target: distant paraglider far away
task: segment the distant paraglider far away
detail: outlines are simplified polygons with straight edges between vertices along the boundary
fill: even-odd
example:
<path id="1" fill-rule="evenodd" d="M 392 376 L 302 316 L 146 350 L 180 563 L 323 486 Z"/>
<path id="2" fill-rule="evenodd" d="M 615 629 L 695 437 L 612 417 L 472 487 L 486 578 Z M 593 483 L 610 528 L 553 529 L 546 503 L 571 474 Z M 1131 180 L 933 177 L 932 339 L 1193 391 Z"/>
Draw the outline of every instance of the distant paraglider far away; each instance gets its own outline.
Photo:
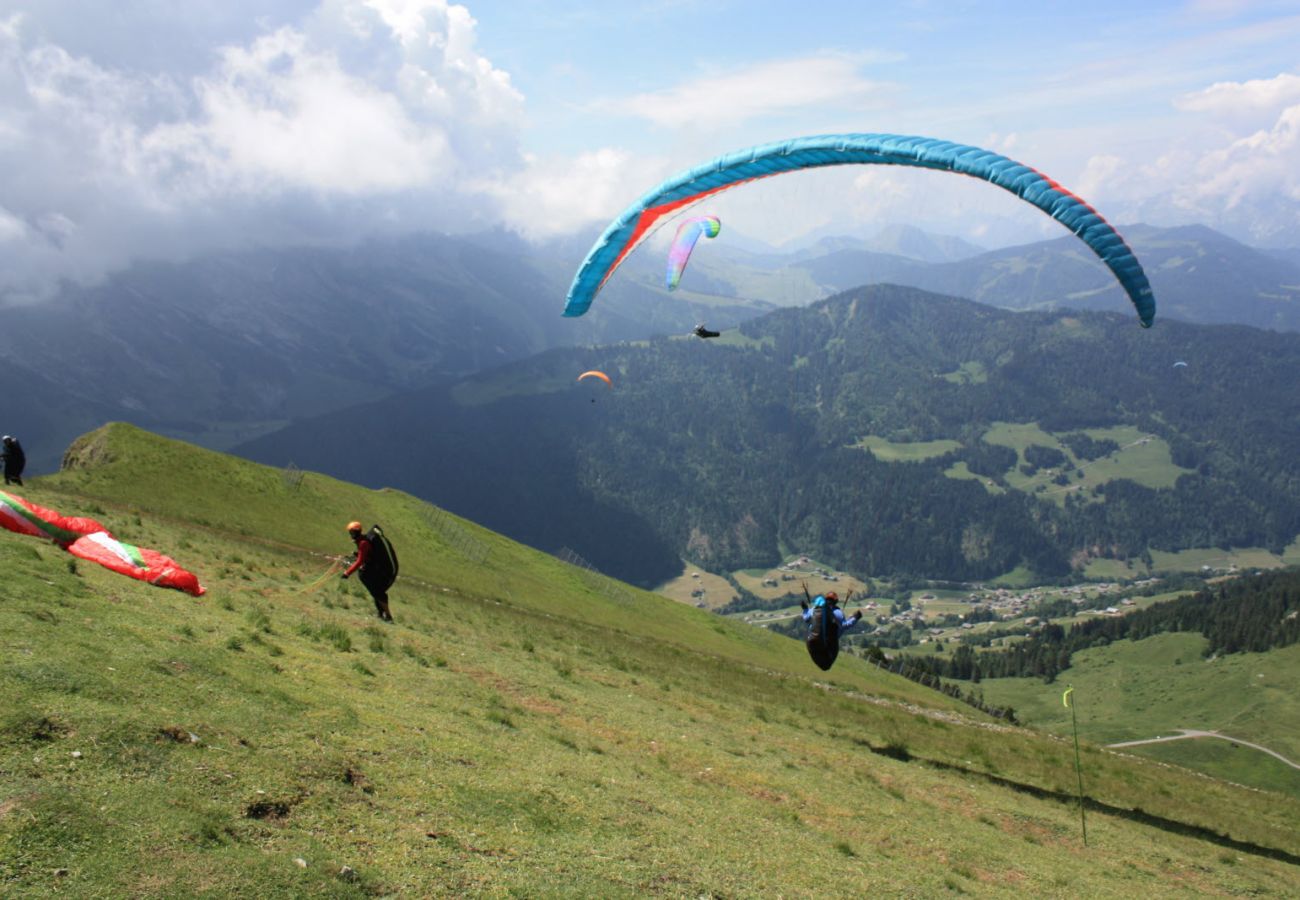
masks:
<path id="1" fill-rule="evenodd" d="M 612 388 L 612 381 L 607 374 L 598 370 L 589 370 L 578 376 L 577 381 L 581 381 L 587 378 L 592 377 L 597 378 L 605 382 L 608 387 Z"/>
<path id="2" fill-rule="evenodd" d="M 1110 269 L 1131 300 L 1143 327 L 1152 325 L 1156 306 L 1150 283 L 1135 255 L 1115 229 L 1088 203 L 1033 168 L 987 150 L 931 138 L 882 134 L 846 134 L 807 137 L 761 145 L 723 156 L 675 176 L 642 196 L 604 230 L 578 269 L 568 293 L 563 315 L 574 318 L 587 312 L 597 294 L 621 263 L 664 219 L 701 200 L 728 189 L 761 178 L 809 168 L 853 164 L 897 165 L 955 172 L 984 180 L 1011 192 L 1061 222 L 1077 235 Z"/>

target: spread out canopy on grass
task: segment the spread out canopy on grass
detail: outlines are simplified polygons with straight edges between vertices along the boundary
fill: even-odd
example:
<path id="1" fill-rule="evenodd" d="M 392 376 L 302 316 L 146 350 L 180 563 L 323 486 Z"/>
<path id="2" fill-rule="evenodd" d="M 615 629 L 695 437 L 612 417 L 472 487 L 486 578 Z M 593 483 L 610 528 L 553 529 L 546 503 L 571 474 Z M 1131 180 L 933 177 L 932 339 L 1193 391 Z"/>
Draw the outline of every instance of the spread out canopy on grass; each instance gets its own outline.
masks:
<path id="1" fill-rule="evenodd" d="M 46 538 L 65 548 L 80 537 L 91 533 L 108 531 L 105 526 L 93 519 L 82 517 L 67 517 L 8 492 L 0 491 L 0 526 L 20 534 Z"/>
<path id="2" fill-rule="evenodd" d="M 83 559 L 97 563 L 113 571 L 157 586 L 177 589 L 195 596 L 201 596 L 205 591 L 194 574 L 182 568 L 171 558 L 154 550 L 127 544 L 116 539 L 106 532 L 101 531 L 79 538 L 67 547 L 68 552 Z"/>
<path id="3" fill-rule="evenodd" d="M 179 566 L 174 560 L 156 551 L 123 543 L 112 536 L 104 525 L 93 519 L 81 517 L 66 517 L 11 493 L 0 491 L 0 526 L 17 533 L 49 539 L 75 556 L 97 563 L 117 572 L 158 586 L 174 588 L 199 597 L 206 592 L 194 574 Z"/>
<path id="4" fill-rule="evenodd" d="M 809 168 L 852 164 L 897 165 L 953 172 L 985 180 L 1010 192 L 1052 216 L 1076 234 L 1108 266 L 1130 298 L 1144 327 L 1151 326 L 1156 311 L 1151 286 L 1138 260 L 1118 232 L 1085 201 L 1035 169 L 988 150 L 931 138 L 884 134 L 843 134 L 806 137 L 756 146 L 720 157 L 677 175 L 642 196 L 607 227 L 580 266 L 569 289 L 563 314 L 570 317 L 583 316 L 599 291 L 632 250 L 666 217 L 717 193 L 762 178 Z"/>
<path id="5" fill-rule="evenodd" d="M 700 237 L 704 236 L 711 239 L 720 233 L 720 220 L 714 216 L 696 216 L 688 219 L 679 226 L 675 237 L 668 254 L 666 280 L 666 285 L 669 290 L 673 290 L 677 287 L 694 248 Z"/>
<path id="6" fill-rule="evenodd" d="M 578 376 L 578 382 L 590 377 L 598 378 L 603 381 L 612 389 L 612 382 L 608 375 L 603 372 L 596 370 L 591 370 L 585 372 Z"/>

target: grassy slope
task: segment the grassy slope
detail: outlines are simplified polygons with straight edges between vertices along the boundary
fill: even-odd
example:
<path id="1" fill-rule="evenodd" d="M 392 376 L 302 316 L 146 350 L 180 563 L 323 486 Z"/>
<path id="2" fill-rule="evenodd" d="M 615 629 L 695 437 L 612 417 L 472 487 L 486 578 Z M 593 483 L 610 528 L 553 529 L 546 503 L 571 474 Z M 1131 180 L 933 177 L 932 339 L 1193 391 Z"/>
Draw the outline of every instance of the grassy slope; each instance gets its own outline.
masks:
<path id="1" fill-rule="evenodd" d="M 300 895 L 729 895 L 844 896 L 1023 891 L 1049 895 L 1125 896 L 1257 891 L 1287 894 L 1300 882 L 1297 859 L 1258 849 L 1292 847 L 1300 805 L 1282 796 L 1247 791 L 1174 769 L 1085 747 L 1091 797 L 1108 806 L 1090 813 L 1088 849 L 1078 841 L 1069 747 L 1056 738 L 994 726 L 930 692 L 845 658 L 828 677 L 811 668 L 799 644 L 579 572 L 466 523 L 429 520 L 424 504 L 392 491 L 371 492 L 310 474 L 295 491 L 272 471 L 115 425 L 82 442 L 77 455 L 96 465 L 37 482 L 26 494 L 65 513 L 95 513 L 125 539 L 166 550 L 201 573 L 211 593 L 198 600 L 124 579 L 28 538 L 0 532 L 0 891 L 9 896 Z M 404 579 L 393 592 L 397 626 L 376 628 L 360 586 L 329 579 L 312 589 L 330 554 L 347 548 L 340 522 L 382 520 L 402 552 Z"/>
<path id="2" fill-rule="evenodd" d="M 1180 728 L 1214 731 L 1264 746 L 1300 763 L 1300 702 L 1293 690 L 1300 676 L 1300 644 L 1262 654 L 1233 654 L 1208 661 L 1201 656 L 1206 640 L 1198 634 L 1159 635 L 1140 641 L 1124 641 L 1074 654 L 1071 668 L 1058 678 L 1059 684 L 1045 685 L 1038 679 L 985 679 L 981 684 L 986 700 L 995 705 L 1012 705 L 1026 722 L 1062 734 L 1069 734 L 1071 718 L 1059 699 L 1066 683 L 1077 688 L 1080 736 L 1092 742 L 1107 744 L 1173 734 Z M 1126 752 L 1189 765 L 1245 784 L 1285 791 L 1300 798 L 1300 773 L 1256 751 L 1212 739 L 1126 748 Z"/>

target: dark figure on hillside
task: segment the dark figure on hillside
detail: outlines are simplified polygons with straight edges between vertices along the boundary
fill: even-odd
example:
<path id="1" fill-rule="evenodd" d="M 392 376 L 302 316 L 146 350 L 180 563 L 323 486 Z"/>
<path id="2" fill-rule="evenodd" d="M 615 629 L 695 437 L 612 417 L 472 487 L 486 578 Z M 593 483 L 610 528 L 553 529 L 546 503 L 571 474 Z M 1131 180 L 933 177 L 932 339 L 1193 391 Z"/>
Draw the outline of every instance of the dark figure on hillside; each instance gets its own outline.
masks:
<path id="1" fill-rule="evenodd" d="M 359 570 L 361 581 L 373 598 L 379 619 L 388 622 L 393 621 L 389 608 L 388 590 L 396 580 L 398 569 L 397 559 L 392 547 L 378 526 L 373 526 L 369 534 L 363 534 L 361 522 L 353 521 L 347 525 L 349 535 L 356 545 L 356 553 L 353 562 L 342 574 L 343 580 Z"/>
<path id="2" fill-rule="evenodd" d="M 25 454 L 18 440 L 6 434 L 3 438 L 3 452 L 4 484 L 10 484 L 23 485 L 21 477 L 26 461 Z"/>
<path id="3" fill-rule="evenodd" d="M 848 620 L 840 607 L 837 592 L 831 591 L 813 598 L 809 596 L 807 585 L 803 584 L 806 600 L 801 601 L 803 620 L 809 627 L 806 643 L 811 658 L 818 667 L 825 671 L 830 670 L 838 655 L 840 638 L 857 625 L 863 615 L 860 609 Z M 846 600 L 851 599 L 851 591 Z"/>
<path id="4" fill-rule="evenodd" d="M 696 336 L 705 339 L 718 337 L 720 332 L 707 329 L 703 323 L 700 323 L 694 328 L 692 333 Z"/>

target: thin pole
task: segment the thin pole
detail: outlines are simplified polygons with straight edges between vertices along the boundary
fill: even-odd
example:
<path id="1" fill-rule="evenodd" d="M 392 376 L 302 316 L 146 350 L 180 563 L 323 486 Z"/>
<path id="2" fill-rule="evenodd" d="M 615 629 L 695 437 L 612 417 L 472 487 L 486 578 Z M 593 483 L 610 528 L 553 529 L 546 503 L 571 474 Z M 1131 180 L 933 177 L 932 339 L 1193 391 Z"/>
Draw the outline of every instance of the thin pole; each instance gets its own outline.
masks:
<path id="1" fill-rule="evenodd" d="M 1079 808 L 1081 820 L 1081 825 L 1084 847 L 1088 845 L 1087 838 L 1085 809 L 1079 745 L 1077 727 L 1077 718 L 1076 707 L 1071 701 L 1071 695 L 1073 691 L 1072 685 L 1063 696 L 1064 703 L 1071 709 L 1074 743 L 1076 770 L 1078 781 Z"/>

